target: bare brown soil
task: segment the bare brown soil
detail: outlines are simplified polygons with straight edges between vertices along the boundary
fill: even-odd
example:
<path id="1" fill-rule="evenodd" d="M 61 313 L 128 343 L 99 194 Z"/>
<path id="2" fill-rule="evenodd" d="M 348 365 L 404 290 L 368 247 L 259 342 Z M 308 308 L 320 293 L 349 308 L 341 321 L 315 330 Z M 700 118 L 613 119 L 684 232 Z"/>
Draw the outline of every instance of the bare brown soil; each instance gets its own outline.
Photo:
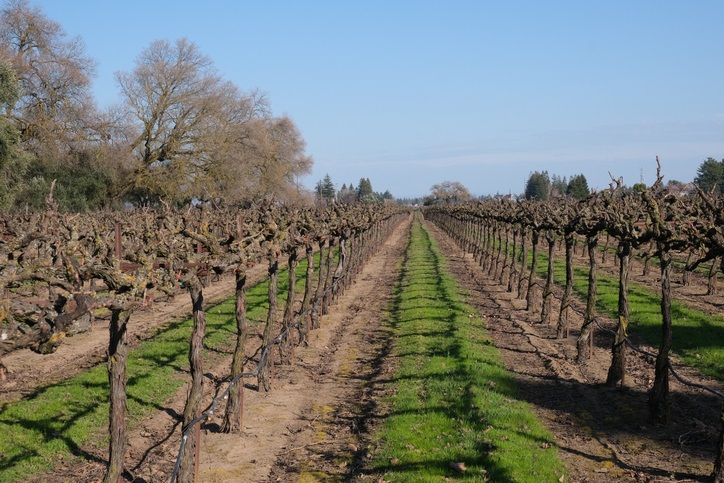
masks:
<path id="1" fill-rule="evenodd" d="M 381 475 L 369 474 L 364 462 L 374 450 L 374 428 L 385 415 L 383 397 L 393 391 L 387 383 L 395 358 L 388 357 L 392 338 L 381 320 L 393 290 L 409 233 L 410 219 L 399 226 L 322 320 L 321 328 L 312 332 L 308 347 L 298 347 L 294 366 L 277 366 L 272 392 L 257 393 L 255 380 L 247 380 L 243 432 L 239 435 L 222 434 L 217 430 L 224 407 L 218 409 L 216 418 L 206 423 L 202 429 L 199 482 L 381 481 Z M 482 271 L 469 254 L 464 254 L 447 236 L 428 224 L 448 260 L 449 269 L 467 293 L 469 302 L 480 311 L 491 335 L 519 384 L 520 392 L 554 435 L 561 454 L 569 469 L 569 482 L 626 482 L 707 481 L 713 465 L 720 404 L 714 397 L 672 381 L 673 403 L 672 423 L 667 426 L 651 425 L 647 419 L 647 392 L 654 374 L 648 357 L 628 354 L 626 385 L 610 389 L 602 385 L 610 360 L 610 341 L 605 332 L 598 331 L 592 360 L 582 365 L 575 363 L 575 340 L 580 319 L 573 315 L 571 338 L 556 341 L 554 326 L 540 323 L 540 301 L 530 313 L 523 302 L 505 290 L 506 285 Z M 181 389 L 171 401 L 131 432 L 127 460 L 127 482 L 169 482 L 179 445 L 179 421 L 188 388 Z M 67 370 L 78 370 L 77 357 L 86 357 L 79 347 L 70 355 L 60 350 L 54 355 L 37 357 L 55 357 L 56 367 L 36 367 L 31 360 L 5 358 L 15 385 L 42 384 L 61 380 Z M 83 464 L 64 467 L 35 479 L 39 482 L 101 481 L 105 455 L 88 449 L 96 458 Z M 209 379 L 207 400 L 224 387 L 223 378 L 229 373 L 230 357 L 218 356 L 206 372 Z M 98 338 L 85 365 L 102 360 L 108 334 L 101 329 L 77 337 Z M 139 340 L 170 316 L 158 305 L 145 330 L 134 336 Z M 723 389 L 698 373 L 682 368 L 687 378 Z M 177 297 L 182 311 L 190 310 L 187 297 Z M 226 281 L 225 296 L 232 291 L 232 282 Z"/>

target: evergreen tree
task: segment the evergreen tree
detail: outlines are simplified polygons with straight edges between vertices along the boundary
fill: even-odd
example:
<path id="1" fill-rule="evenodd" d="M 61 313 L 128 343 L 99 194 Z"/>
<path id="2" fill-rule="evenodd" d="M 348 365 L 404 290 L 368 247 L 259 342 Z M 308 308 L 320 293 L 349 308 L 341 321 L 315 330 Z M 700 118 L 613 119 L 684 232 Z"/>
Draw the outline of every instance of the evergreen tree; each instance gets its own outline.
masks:
<path id="1" fill-rule="evenodd" d="M 703 191 L 711 191 L 716 185 L 716 191 L 721 194 L 724 194 L 724 159 L 720 162 L 710 156 L 701 164 L 697 170 L 697 175 L 694 181 Z"/>
<path id="2" fill-rule="evenodd" d="M 386 190 L 386 191 L 379 195 L 379 197 L 383 200 L 394 200 L 394 197 L 389 190 Z"/>
<path id="3" fill-rule="evenodd" d="M 547 171 L 539 172 L 536 171 L 530 175 L 525 187 L 525 199 L 534 199 L 544 201 L 548 199 L 550 191 L 551 185 L 550 179 Z"/>
<path id="4" fill-rule="evenodd" d="M 336 190 L 330 176 L 326 174 L 323 180 L 322 185 L 322 193 L 323 197 L 329 201 L 334 200 L 336 194 Z"/>
<path id="5" fill-rule="evenodd" d="M 337 193 L 333 183 L 328 173 L 322 180 L 318 181 L 315 187 L 315 192 L 319 201 L 323 201 L 330 202 L 334 201 Z"/>
<path id="6" fill-rule="evenodd" d="M 587 180 L 583 174 L 582 174 L 572 176 L 569 182 L 565 191 L 566 195 L 578 200 L 584 199 L 590 195 L 590 190 L 588 185 Z"/>
<path id="7" fill-rule="evenodd" d="M 369 178 L 361 178 L 358 186 L 357 193 L 358 200 L 362 202 L 368 203 L 372 203 L 377 201 L 377 197 L 376 197 L 371 184 Z"/>

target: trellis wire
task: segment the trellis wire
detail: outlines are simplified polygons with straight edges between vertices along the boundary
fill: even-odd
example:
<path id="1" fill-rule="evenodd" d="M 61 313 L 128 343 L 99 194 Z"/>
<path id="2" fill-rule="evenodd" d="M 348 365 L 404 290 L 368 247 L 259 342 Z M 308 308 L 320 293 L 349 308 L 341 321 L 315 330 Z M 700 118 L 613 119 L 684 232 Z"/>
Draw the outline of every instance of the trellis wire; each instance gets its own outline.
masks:
<path id="1" fill-rule="evenodd" d="M 687 386 L 701 389 L 709 392 L 715 395 L 724 401 L 724 394 L 716 390 L 705 385 L 700 384 L 685 380 L 684 378 L 677 373 L 672 364 L 670 357 L 667 356 L 666 364 L 673 376 L 681 383 Z M 632 342 L 630 340 L 628 336 L 626 336 L 623 341 L 633 350 L 646 356 L 656 359 L 657 355 L 646 351 L 640 348 Z M 592 321 L 599 329 L 614 334 L 617 333 L 609 328 L 602 326 L 595 317 Z"/>

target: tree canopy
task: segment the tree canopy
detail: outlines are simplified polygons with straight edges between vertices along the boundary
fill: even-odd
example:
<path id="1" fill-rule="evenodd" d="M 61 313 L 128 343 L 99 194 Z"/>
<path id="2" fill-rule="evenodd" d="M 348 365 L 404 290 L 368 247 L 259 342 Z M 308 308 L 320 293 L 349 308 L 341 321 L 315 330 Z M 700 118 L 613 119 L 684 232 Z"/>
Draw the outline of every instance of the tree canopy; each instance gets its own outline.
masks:
<path id="1" fill-rule="evenodd" d="M 551 188 L 551 182 L 547 171 L 540 172 L 536 171 L 536 172 L 531 173 L 527 181 L 525 189 L 525 199 L 534 199 L 544 201 L 548 199 Z"/>
<path id="2" fill-rule="evenodd" d="M 697 168 L 697 175 L 694 181 L 704 191 L 709 192 L 715 189 L 717 193 L 724 194 L 724 159 L 718 162 L 715 158 L 709 157 Z"/>
<path id="3" fill-rule="evenodd" d="M 425 200 L 425 204 L 428 205 L 440 202 L 453 202 L 466 201 L 472 199 L 472 196 L 468 189 L 461 183 L 457 181 L 442 181 L 444 182 L 432 186 L 430 194 Z"/>
<path id="4" fill-rule="evenodd" d="M 87 55 L 81 38 L 68 38 L 61 26 L 24 0 L 6 0 L 0 13 L 0 105 L 3 110 L 0 127 L 0 209 L 41 207 L 52 183 L 56 182 L 54 196 L 61 210 L 73 211 L 128 204 L 145 207 L 163 202 L 177 205 L 200 201 L 246 204 L 265 197 L 285 200 L 300 197 L 299 176 L 309 173 L 313 160 L 305 153 L 306 143 L 291 117 L 272 115 L 266 96 L 257 91 L 244 92 L 220 76 L 211 60 L 189 39 L 154 41 L 139 54 L 132 70 L 115 75 L 122 95 L 122 105 L 102 111 L 96 108 L 91 92 L 91 82 L 95 72 L 95 61 Z"/>
<path id="5" fill-rule="evenodd" d="M 575 199 L 580 200 L 584 199 L 590 195 L 590 190 L 588 185 L 587 180 L 583 174 L 579 174 L 571 177 L 566 189 L 565 194 Z"/>

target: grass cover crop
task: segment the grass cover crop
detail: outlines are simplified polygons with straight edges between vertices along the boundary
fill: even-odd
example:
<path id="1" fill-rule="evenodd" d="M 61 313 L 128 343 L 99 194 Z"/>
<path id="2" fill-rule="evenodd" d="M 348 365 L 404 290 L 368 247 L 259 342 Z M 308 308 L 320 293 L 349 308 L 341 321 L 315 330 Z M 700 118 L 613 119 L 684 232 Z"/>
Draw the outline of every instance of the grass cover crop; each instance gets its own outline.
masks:
<path id="1" fill-rule="evenodd" d="M 528 405 L 517 398 L 514 380 L 507 372 L 480 319 L 465 302 L 458 287 L 446 271 L 445 263 L 435 243 L 420 222 L 415 221 L 401 276 L 389 313 L 389 321 L 396 339 L 393 356 L 399 358 L 399 367 L 392 380 L 395 390 L 389 413 L 379 435 L 379 448 L 374 457 L 371 468 L 386 481 L 439 481 L 446 477 L 468 481 L 513 481 L 524 482 L 563 481 L 565 468 L 558 458 L 552 437 L 536 419 Z"/>

